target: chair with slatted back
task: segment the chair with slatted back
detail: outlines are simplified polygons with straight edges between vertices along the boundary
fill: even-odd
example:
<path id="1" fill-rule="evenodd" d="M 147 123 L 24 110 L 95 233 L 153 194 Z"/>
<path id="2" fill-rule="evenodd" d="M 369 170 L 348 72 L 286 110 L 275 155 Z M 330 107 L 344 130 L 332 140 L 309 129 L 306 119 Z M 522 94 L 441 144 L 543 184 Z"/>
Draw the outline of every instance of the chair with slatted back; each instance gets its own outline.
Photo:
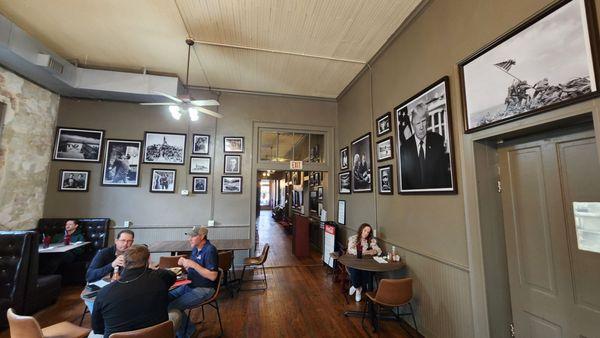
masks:
<path id="1" fill-rule="evenodd" d="M 268 257 L 269 248 L 270 248 L 268 243 L 263 246 L 263 249 L 261 255 L 256 257 L 250 257 L 245 259 L 242 274 L 240 279 L 240 283 L 238 291 L 265 290 L 266 290 L 268 286 L 264 264 Z M 263 275 L 263 279 L 254 279 L 244 280 L 244 275 L 247 267 L 253 267 L 254 270 L 259 267 L 262 268 Z M 246 288 L 245 290 L 243 287 L 243 282 L 260 282 L 264 283 L 264 287 Z"/>
<path id="2" fill-rule="evenodd" d="M 224 271 L 224 286 L 226 286 L 230 292 L 232 298 L 234 295 L 229 286 L 229 271 L 231 270 L 234 257 L 233 250 L 224 250 L 218 252 L 218 267 Z M 235 278 L 235 271 L 234 273 L 234 280 Z"/>
<path id="3" fill-rule="evenodd" d="M 171 338 L 175 337 L 173 326 L 173 322 L 169 320 L 165 321 L 165 322 L 146 328 L 125 332 L 114 333 L 109 336 L 109 338 Z"/>
<path id="4" fill-rule="evenodd" d="M 203 322 L 205 318 L 204 313 L 204 306 L 208 305 L 216 310 L 220 327 L 220 332 L 219 337 L 223 336 L 223 328 L 221 320 L 219 307 L 218 300 L 220 293 L 221 284 L 223 279 L 224 271 L 219 267 L 216 282 L 216 286 L 215 291 L 211 297 L 207 299 L 203 302 L 192 308 L 188 309 L 187 319 L 185 323 L 181 325 L 185 325 L 184 336 L 187 330 L 188 323 L 191 319 L 191 311 L 200 308 L 202 312 L 202 320 L 198 322 L 194 322 L 194 324 L 198 324 Z"/>
<path id="5" fill-rule="evenodd" d="M 179 259 L 183 257 L 186 258 L 188 257 L 185 255 L 180 255 L 176 256 L 160 256 L 158 266 L 165 269 L 179 266 L 178 263 Z"/>
<path id="6" fill-rule="evenodd" d="M 374 333 L 377 329 L 377 319 L 380 314 L 382 308 L 391 309 L 391 313 L 395 319 L 401 321 L 400 316 L 411 315 L 415 329 L 418 334 L 418 330 L 412 306 L 410 302 L 413 296 L 412 285 L 412 278 L 405 278 L 401 279 L 382 279 L 379 284 L 376 292 L 367 292 L 365 305 L 363 311 L 362 323 L 364 329 L 364 321 L 368 306 L 370 308 L 373 324 Z M 399 313 L 401 307 L 409 305 L 410 312 Z"/>
<path id="7" fill-rule="evenodd" d="M 62 322 L 43 328 L 42 329 L 36 319 L 30 316 L 22 316 L 15 314 L 12 308 L 7 309 L 7 317 L 9 324 L 11 338 L 54 338 L 58 337 L 63 338 L 83 338 L 88 336 L 90 329 L 83 328 L 75 325 L 69 322 Z"/>

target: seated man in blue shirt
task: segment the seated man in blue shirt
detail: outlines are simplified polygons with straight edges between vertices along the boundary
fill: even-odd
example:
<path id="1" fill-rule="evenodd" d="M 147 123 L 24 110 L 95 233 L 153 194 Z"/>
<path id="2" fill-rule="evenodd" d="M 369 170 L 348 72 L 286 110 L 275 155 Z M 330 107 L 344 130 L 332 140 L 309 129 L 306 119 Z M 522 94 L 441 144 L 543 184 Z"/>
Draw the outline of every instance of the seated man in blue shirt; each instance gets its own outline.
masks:
<path id="1" fill-rule="evenodd" d="M 191 283 L 187 285 L 181 286 L 169 292 L 169 300 L 170 298 L 169 310 L 179 310 L 183 312 L 181 316 L 181 325 L 177 333 L 177 338 L 191 337 L 195 330 L 195 325 L 189 321 L 184 310 L 195 307 L 214 294 L 218 275 L 218 256 L 217 249 L 210 242 L 207 238 L 208 230 L 206 227 L 195 227 L 187 234 L 189 237 L 189 242 L 192 248 L 190 259 L 180 258 L 178 264 L 184 267 L 187 271 Z M 187 321 L 187 330 L 185 324 Z M 183 333 L 185 330 L 185 337 Z"/>

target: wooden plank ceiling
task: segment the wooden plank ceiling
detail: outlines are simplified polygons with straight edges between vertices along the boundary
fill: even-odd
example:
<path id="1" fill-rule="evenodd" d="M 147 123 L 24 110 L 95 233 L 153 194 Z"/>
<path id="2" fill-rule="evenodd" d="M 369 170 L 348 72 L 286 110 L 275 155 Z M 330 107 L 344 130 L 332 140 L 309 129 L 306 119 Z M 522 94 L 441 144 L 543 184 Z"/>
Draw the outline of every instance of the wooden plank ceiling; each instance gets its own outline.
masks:
<path id="1" fill-rule="evenodd" d="M 145 69 L 155 72 L 176 74 L 185 81 L 186 45 L 184 41 L 188 35 L 199 41 L 358 61 L 351 62 L 203 44 L 195 44 L 189 80 L 191 85 L 259 92 L 265 92 L 331 98 L 335 98 L 363 67 L 363 63 L 369 60 L 410 14 L 422 0 L 158 0 L 19 0 L 0 0 L 0 12 L 47 46 L 67 59 L 75 60 L 84 65 L 128 69 Z"/>

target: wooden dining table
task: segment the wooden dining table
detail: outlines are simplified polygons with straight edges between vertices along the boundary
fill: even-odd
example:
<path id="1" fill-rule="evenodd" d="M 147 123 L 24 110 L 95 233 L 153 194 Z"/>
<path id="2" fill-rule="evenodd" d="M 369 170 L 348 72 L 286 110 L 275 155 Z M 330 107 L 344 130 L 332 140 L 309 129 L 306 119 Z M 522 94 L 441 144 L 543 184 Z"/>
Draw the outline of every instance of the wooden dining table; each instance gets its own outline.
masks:
<path id="1" fill-rule="evenodd" d="M 174 241 L 160 241 L 149 244 L 149 251 L 152 253 L 169 252 L 173 256 L 182 253 L 188 253 L 192 251 L 189 242 L 186 240 L 178 240 Z M 210 242 L 219 250 L 252 250 L 252 240 L 248 239 L 211 239 Z"/>

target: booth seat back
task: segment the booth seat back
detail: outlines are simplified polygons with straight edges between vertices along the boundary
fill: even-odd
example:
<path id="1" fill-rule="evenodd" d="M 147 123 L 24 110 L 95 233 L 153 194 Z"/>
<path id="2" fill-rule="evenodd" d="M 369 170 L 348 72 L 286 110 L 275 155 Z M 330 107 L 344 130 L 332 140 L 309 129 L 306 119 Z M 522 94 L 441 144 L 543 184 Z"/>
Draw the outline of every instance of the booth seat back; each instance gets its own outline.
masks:
<path id="1" fill-rule="evenodd" d="M 45 234 L 51 236 L 58 233 L 64 232 L 64 224 L 70 219 L 74 219 L 78 221 L 80 229 L 82 232 L 86 240 L 91 242 L 92 251 L 96 252 L 98 250 L 107 246 L 108 242 L 108 236 L 109 218 L 43 218 L 38 221 L 37 231 L 40 235 Z"/>
<path id="2" fill-rule="evenodd" d="M 7 321 L 6 315 L 8 308 L 13 308 L 19 312 L 23 312 L 25 303 L 27 288 L 29 283 L 28 276 L 30 268 L 30 258 L 32 245 L 34 244 L 35 232 L 27 231 L 0 231 L 0 327 L 7 327 Z"/>

